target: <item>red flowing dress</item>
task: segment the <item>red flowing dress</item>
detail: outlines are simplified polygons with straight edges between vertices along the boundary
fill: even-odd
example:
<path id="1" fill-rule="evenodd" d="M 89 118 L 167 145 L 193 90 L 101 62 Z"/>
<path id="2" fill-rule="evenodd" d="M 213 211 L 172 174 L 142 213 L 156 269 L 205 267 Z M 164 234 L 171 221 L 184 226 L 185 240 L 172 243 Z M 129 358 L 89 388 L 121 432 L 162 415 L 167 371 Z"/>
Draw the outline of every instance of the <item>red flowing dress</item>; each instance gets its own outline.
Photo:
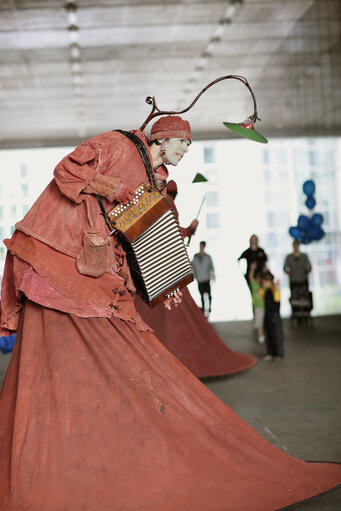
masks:
<path id="1" fill-rule="evenodd" d="M 30 212 L 7 245 L 8 253 L 2 291 L 2 329 L 17 330 L 17 337 L 0 398 L 0 510 L 6 511 L 268 511 L 280 509 L 328 490 L 341 483 L 341 465 L 330 463 L 307 463 L 286 454 L 267 442 L 215 396 L 162 345 L 134 311 L 132 295 L 122 283 L 117 273 L 108 271 L 98 278 L 77 274 L 75 255 L 65 253 L 77 245 L 77 222 L 84 229 L 84 214 L 96 222 L 90 208 L 75 206 L 77 215 L 67 215 L 59 196 L 58 222 L 51 213 L 52 203 L 43 198 L 37 204 L 46 215 L 40 219 L 47 227 L 44 233 L 41 225 L 37 226 Z M 75 154 L 62 165 L 71 165 L 73 187 L 77 185 L 76 166 L 84 167 L 84 174 L 91 168 Z M 96 137 L 97 166 L 97 171 L 111 168 Z M 60 167 L 56 171 L 53 193 L 57 194 L 56 182 L 60 191 Z M 116 143 L 125 143 L 114 135 L 110 135 Z M 134 160 L 133 148 L 125 153 Z M 121 162 L 128 163 L 123 153 Z"/>
<path id="2" fill-rule="evenodd" d="M 173 355 L 196 376 L 200 378 L 232 374 L 254 367 L 257 361 L 252 355 L 236 352 L 228 348 L 215 332 L 205 317 L 202 311 L 196 304 L 187 289 L 183 289 L 182 305 L 167 311 L 162 304 L 152 308 L 148 306 L 137 296 L 135 300 L 135 307 L 144 320 L 153 330 L 156 336 Z M 172 196 L 167 193 L 167 198 L 178 220 L 178 212 Z M 189 228 L 180 228 L 184 237 L 190 235 Z"/>
<path id="3" fill-rule="evenodd" d="M 138 296 L 135 300 L 135 307 L 143 319 L 153 330 L 156 336 L 173 355 L 196 376 L 200 378 L 233 374 L 253 367 L 257 362 L 256 358 L 251 355 L 234 351 L 228 348 L 215 332 L 205 317 L 202 311 L 196 304 L 187 289 L 183 289 L 182 304 L 168 312 L 162 304 L 152 309 L 143 302 Z"/>

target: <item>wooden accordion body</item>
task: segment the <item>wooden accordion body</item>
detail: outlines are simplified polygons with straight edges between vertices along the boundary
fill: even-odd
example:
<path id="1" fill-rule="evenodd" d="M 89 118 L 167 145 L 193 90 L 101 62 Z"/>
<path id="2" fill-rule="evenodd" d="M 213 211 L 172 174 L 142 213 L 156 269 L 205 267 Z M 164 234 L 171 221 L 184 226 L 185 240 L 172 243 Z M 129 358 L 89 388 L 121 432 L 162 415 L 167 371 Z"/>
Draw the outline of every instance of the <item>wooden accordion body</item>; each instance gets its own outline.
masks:
<path id="1" fill-rule="evenodd" d="M 179 225 L 165 197 L 154 188 L 149 188 L 143 184 L 136 188 L 134 199 L 126 205 L 120 204 L 107 214 L 113 228 L 121 236 L 123 248 L 126 252 L 128 262 L 135 285 L 142 298 L 152 307 L 170 297 L 176 292 L 193 281 L 193 272 L 187 251 L 181 234 Z"/>

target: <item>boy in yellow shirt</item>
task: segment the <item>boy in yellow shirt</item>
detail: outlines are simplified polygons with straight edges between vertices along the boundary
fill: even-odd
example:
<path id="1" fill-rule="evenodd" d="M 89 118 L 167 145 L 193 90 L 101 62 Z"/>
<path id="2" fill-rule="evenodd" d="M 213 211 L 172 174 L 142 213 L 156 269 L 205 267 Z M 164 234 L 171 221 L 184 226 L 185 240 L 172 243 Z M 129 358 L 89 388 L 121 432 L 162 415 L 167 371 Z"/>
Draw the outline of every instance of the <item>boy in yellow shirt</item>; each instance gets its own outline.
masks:
<path id="1" fill-rule="evenodd" d="M 284 358 L 284 348 L 283 344 L 284 340 L 282 322 L 280 315 L 280 289 L 278 280 L 274 281 L 274 277 L 270 271 L 266 270 L 262 275 L 262 277 L 264 288 L 260 291 L 264 296 L 265 307 L 264 322 L 265 337 L 267 354 L 264 358 L 264 360 L 276 360 Z"/>
<path id="2" fill-rule="evenodd" d="M 254 326 L 257 331 L 259 343 L 264 343 L 265 339 L 264 334 L 264 311 L 265 307 L 264 300 L 264 293 L 262 289 L 263 285 L 261 274 L 261 272 L 257 270 L 257 262 L 252 262 L 250 266 L 250 270 L 248 276 L 248 280 L 252 296 L 252 303 L 254 319 Z"/>

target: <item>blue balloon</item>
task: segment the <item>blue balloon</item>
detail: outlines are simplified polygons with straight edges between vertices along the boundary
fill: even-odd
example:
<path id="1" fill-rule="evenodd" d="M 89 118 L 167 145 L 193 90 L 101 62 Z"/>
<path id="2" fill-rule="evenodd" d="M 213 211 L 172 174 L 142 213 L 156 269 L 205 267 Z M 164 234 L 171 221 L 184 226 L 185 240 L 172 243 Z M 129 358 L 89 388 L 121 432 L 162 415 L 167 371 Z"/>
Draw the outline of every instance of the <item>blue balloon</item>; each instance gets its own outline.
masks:
<path id="1" fill-rule="evenodd" d="M 325 234 L 325 233 L 321 227 L 316 225 L 315 225 L 311 227 L 308 232 L 308 235 L 312 240 L 317 241 L 321 239 Z"/>
<path id="2" fill-rule="evenodd" d="M 310 225 L 310 219 L 305 215 L 300 215 L 298 218 L 297 224 L 300 229 L 304 231 L 306 231 L 309 229 Z"/>
<path id="3" fill-rule="evenodd" d="M 319 228 L 319 230 L 316 236 L 316 241 L 320 240 L 321 239 L 325 236 L 325 231 L 321 228 Z"/>
<path id="4" fill-rule="evenodd" d="M 313 209 L 315 207 L 316 203 L 316 201 L 314 197 L 310 196 L 306 199 L 305 204 L 306 205 L 308 209 Z"/>
<path id="5" fill-rule="evenodd" d="M 310 243 L 311 242 L 311 238 L 307 235 L 304 235 L 300 237 L 300 239 L 301 243 L 306 245 Z"/>
<path id="6" fill-rule="evenodd" d="M 16 337 L 16 334 L 12 334 L 8 336 L 1 336 L 0 339 L 0 351 L 4 354 L 11 352 L 13 349 L 14 342 Z"/>
<path id="7" fill-rule="evenodd" d="M 311 224 L 314 226 L 321 226 L 322 223 L 324 219 L 322 214 L 318 213 L 314 213 L 311 218 Z"/>
<path id="8" fill-rule="evenodd" d="M 295 239 L 301 238 L 300 237 L 301 232 L 300 230 L 297 226 L 291 226 L 289 229 L 289 234 Z"/>
<path id="9" fill-rule="evenodd" d="M 314 181 L 310 180 L 308 180 L 303 183 L 303 192 L 309 197 L 313 196 L 313 195 L 315 191 L 315 185 Z"/>

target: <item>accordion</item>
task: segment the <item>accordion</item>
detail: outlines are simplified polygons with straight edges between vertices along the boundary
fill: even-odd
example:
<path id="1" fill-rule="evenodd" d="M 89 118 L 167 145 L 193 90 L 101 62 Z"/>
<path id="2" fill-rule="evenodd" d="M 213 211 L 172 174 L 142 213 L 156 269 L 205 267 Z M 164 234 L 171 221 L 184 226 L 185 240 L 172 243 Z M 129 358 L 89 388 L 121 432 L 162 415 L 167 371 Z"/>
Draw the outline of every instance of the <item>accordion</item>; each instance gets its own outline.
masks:
<path id="1" fill-rule="evenodd" d="M 193 281 L 193 272 L 187 251 L 181 234 L 179 225 L 172 210 L 164 196 L 155 189 L 142 184 L 136 188 L 134 198 L 130 203 L 118 205 L 107 214 L 114 232 L 121 237 L 123 247 L 127 255 L 127 259 L 136 288 L 144 301 L 152 307 L 163 301 Z"/>

